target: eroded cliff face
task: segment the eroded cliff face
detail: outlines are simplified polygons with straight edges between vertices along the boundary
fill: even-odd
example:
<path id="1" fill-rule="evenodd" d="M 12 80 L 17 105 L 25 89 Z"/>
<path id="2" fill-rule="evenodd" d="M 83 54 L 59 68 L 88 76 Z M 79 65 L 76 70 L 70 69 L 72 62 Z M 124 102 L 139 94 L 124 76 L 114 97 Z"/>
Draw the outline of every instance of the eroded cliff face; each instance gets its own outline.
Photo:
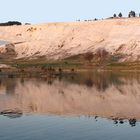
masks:
<path id="1" fill-rule="evenodd" d="M 9 44 L 6 44 L 2 47 L 0 49 L 0 59 L 9 59 L 13 58 L 13 59 L 17 57 L 17 54 L 15 50 L 15 45 L 11 43 L 7 43 Z"/>
<path id="2" fill-rule="evenodd" d="M 28 25 L 4 27 L 0 27 L 0 39 L 5 40 L 15 45 L 15 54 L 16 54 L 15 58 L 28 58 L 26 57 L 32 58 L 36 57 L 44 56 L 49 59 L 62 59 L 71 56 L 81 54 L 88 52 L 93 52 L 94 54 L 98 48 L 103 48 L 113 55 L 118 55 L 122 56 L 119 61 L 131 61 L 140 60 L 140 18 L 133 18 L 127 19 L 129 18 L 123 19 L 113 19 L 96 21 L 84 22 L 59 23 L 52 23 L 36 25 Z M 5 44 L 0 47 L 0 53 L 5 48 Z"/>

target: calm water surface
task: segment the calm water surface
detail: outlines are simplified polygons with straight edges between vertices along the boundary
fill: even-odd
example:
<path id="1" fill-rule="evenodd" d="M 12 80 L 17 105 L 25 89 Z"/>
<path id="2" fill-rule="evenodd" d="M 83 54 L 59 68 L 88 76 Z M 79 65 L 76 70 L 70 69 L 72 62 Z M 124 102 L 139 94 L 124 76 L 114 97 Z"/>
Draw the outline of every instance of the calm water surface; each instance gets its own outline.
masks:
<path id="1" fill-rule="evenodd" d="M 0 77 L 0 136 L 0 140 L 125 140 L 123 139 L 132 140 L 139 140 L 140 136 L 140 122 L 139 124 L 140 116 L 140 74 L 128 73 L 116 74 L 118 73 L 97 73 L 87 72 L 89 73 L 69 74 L 63 75 L 57 78 L 12 78 Z"/>

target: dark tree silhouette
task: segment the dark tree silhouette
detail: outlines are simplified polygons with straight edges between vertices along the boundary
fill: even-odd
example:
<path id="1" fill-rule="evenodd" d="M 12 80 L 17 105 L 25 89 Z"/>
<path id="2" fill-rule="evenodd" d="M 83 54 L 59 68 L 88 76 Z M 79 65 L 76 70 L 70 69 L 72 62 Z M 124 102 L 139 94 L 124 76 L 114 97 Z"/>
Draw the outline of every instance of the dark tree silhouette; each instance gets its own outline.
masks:
<path id="1" fill-rule="evenodd" d="M 118 16 L 119 17 L 121 18 L 122 17 L 122 13 L 120 12 Z"/>
<path id="2" fill-rule="evenodd" d="M 0 23 L 0 26 L 7 26 L 18 25 L 22 25 L 22 23 L 17 21 L 8 21 L 10 22 Z"/>
<path id="3" fill-rule="evenodd" d="M 85 83 L 87 87 L 92 87 L 93 86 L 93 82 L 92 79 L 88 78 L 90 79 L 85 80 Z"/>
<path id="4" fill-rule="evenodd" d="M 114 18 L 118 16 L 116 15 L 115 13 L 113 16 Z"/>
<path id="5" fill-rule="evenodd" d="M 130 118 L 129 123 L 132 127 L 136 126 L 136 124 L 137 120 L 135 119 L 131 119 Z"/>
<path id="6" fill-rule="evenodd" d="M 129 17 L 136 17 L 136 15 L 135 11 L 130 11 L 129 13 Z"/>

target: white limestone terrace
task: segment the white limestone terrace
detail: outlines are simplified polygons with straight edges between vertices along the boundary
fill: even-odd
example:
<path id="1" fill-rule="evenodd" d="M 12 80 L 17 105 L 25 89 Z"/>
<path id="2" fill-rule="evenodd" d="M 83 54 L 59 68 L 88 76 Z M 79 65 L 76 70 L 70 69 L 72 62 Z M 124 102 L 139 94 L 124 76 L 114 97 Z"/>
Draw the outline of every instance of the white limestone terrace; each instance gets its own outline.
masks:
<path id="1" fill-rule="evenodd" d="M 62 59 L 71 56 L 84 53 L 89 52 L 89 51 L 94 53 L 97 49 L 102 48 L 106 49 L 110 53 L 115 55 L 120 54 L 126 56 L 121 61 L 131 61 L 140 60 L 140 18 L 122 18 L 120 19 L 112 19 L 84 22 L 86 21 L 76 22 L 54 23 L 41 24 L 33 25 L 10 26 L 4 27 L 0 27 L 0 40 L 7 40 L 15 45 L 15 51 L 17 54 L 16 58 L 28 58 L 44 56 L 49 59 Z M 4 51 L 5 45 L 0 46 L 0 52 L 3 53 Z"/>

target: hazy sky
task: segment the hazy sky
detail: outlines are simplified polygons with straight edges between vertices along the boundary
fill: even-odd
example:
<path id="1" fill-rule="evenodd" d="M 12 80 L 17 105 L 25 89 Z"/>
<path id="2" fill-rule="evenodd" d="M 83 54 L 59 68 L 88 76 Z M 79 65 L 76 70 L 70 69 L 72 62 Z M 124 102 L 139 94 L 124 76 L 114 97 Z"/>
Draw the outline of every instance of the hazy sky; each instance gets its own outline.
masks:
<path id="1" fill-rule="evenodd" d="M 3 22 L 11 20 L 15 20 L 23 22 L 39 23 L 43 22 L 64 21 L 73 21 L 77 19 L 88 19 L 101 18 L 105 18 L 111 16 L 115 13 L 117 13 L 121 12 L 126 16 L 130 10 L 135 10 L 138 14 L 140 11 L 140 0 L 0 0 L 1 4 L 0 11 L 0 22 Z"/>

